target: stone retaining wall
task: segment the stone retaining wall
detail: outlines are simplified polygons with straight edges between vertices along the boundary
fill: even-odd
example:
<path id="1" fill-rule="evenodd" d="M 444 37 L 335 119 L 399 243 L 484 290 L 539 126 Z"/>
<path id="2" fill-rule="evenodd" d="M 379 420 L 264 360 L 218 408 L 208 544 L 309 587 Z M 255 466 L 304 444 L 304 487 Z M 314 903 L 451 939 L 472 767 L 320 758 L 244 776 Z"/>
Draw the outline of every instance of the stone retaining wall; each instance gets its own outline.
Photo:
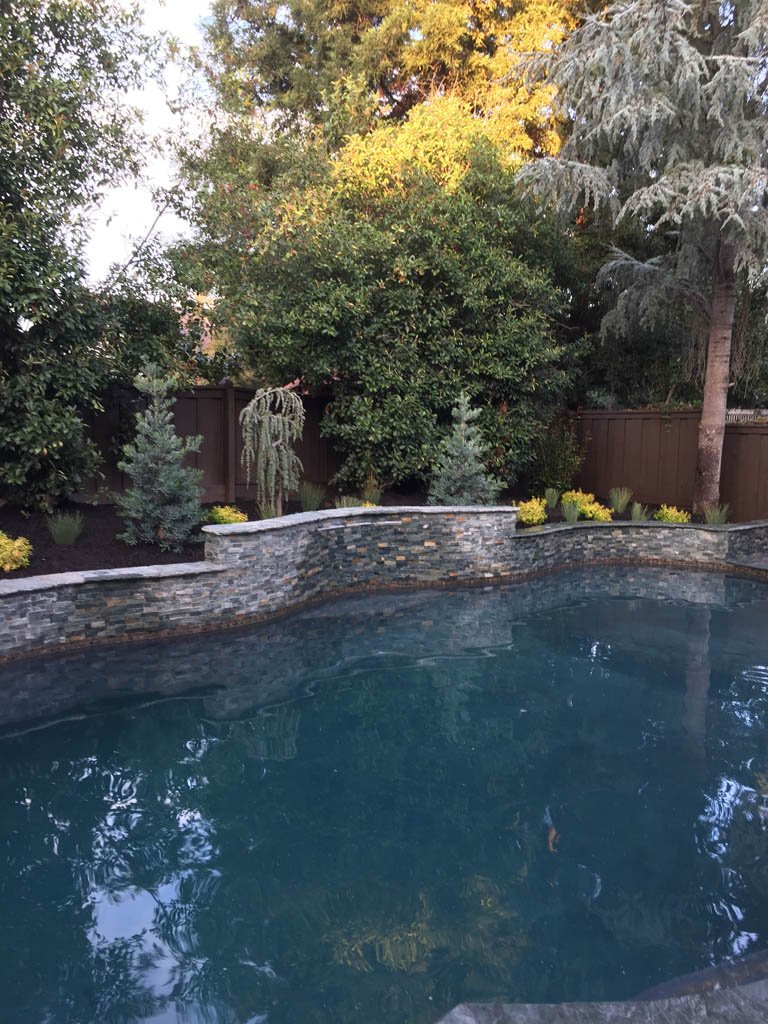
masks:
<path id="1" fill-rule="evenodd" d="M 720 527 L 672 526 L 650 523 L 585 523 L 515 531 L 515 508 L 379 508 L 343 509 L 289 516 L 276 520 L 205 528 L 205 562 L 0 580 L 0 661 L 53 649 L 194 631 L 257 620 L 327 595 L 386 587 L 514 579 L 566 566 L 589 564 L 668 564 L 721 570 L 768 548 L 768 523 Z"/>

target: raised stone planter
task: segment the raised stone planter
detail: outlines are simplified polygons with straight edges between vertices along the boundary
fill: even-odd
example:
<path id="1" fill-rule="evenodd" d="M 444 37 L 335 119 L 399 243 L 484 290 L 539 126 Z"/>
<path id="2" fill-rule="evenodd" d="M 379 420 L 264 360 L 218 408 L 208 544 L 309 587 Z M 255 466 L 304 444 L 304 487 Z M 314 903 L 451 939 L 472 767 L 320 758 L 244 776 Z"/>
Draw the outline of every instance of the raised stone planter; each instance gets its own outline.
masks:
<path id="1" fill-rule="evenodd" d="M 662 565 L 722 571 L 750 572 L 768 578 L 768 570 L 758 564 L 768 551 L 768 523 L 714 527 L 649 523 L 581 523 L 516 531 L 516 508 L 386 507 L 330 510 L 250 523 L 205 527 L 205 562 L 201 562 L 0 580 L 0 661 L 52 650 L 204 630 L 255 621 L 327 596 L 375 589 L 522 579 L 561 568 L 593 564 Z"/>

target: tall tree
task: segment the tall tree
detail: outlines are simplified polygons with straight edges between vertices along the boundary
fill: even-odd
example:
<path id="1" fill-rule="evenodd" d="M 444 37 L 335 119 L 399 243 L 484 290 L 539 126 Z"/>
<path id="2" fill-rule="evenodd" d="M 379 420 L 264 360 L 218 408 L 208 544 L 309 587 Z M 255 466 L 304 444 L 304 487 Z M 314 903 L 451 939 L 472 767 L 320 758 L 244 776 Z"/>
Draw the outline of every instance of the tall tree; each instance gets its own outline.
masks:
<path id="1" fill-rule="evenodd" d="M 94 453 L 87 436 L 81 409 L 93 404 L 103 378 L 97 357 L 103 310 L 84 286 L 80 255 L 82 218 L 107 183 L 136 167 L 136 117 L 124 103 L 124 94 L 144 77 L 149 51 L 136 9 L 117 0 L 8 0 L 0 6 L 0 329 L 0 496 L 34 504 L 50 504 L 63 494 L 71 493 L 94 466 Z"/>
<path id="2" fill-rule="evenodd" d="M 765 58 L 768 53 L 768 10 L 756 0 L 716 3 L 705 0 L 632 0 L 614 3 L 586 19 L 546 63 L 547 80 L 556 87 L 559 107 L 571 130 L 560 154 L 524 168 L 523 174 L 541 190 L 555 195 L 564 209 L 587 205 L 605 211 L 614 223 L 635 218 L 648 235 L 664 236 L 666 253 L 643 265 L 623 256 L 613 259 L 606 273 L 624 287 L 623 312 L 652 316 L 662 304 L 687 302 L 707 332 L 707 353 L 694 508 L 717 502 L 738 284 L 748 285 L 762 274 L 768 247 L 768 192 Z"/>

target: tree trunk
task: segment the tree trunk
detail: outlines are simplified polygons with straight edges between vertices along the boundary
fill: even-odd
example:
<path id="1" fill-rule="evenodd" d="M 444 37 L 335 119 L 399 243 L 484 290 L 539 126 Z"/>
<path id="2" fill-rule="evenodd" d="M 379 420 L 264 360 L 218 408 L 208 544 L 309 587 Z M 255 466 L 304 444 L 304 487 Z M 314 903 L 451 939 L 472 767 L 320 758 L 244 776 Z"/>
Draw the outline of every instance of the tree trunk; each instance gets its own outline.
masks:
<path id="1" fill-rule="evenodd" d="M 720 477 L 730 371 L 730 359 L 736 300 L 736 287 L 733 246 L 721 240 L 718 247 L 707 350 L 707 359 L 702 411 L 699 429 L 696 478 L 694 497 L 694 511 L 700 514 L 704 505 L 719 503 Z"/>

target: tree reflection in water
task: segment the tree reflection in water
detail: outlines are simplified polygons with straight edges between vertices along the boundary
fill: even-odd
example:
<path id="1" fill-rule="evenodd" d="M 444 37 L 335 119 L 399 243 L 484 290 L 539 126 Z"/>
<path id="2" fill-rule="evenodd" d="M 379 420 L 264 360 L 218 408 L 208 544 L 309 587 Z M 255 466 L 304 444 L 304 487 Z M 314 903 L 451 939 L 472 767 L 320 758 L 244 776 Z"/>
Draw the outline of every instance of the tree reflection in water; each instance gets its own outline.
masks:
<path id="1" fill-rule="evenodd" d="M 3 674 L 5 739 L 0 744 L 0 941 L 4 1021 L 123 1022 L 432 1022 L 459 1000 L 622 998 L 664 979 L 768 942 L 768 679 L 763 638 L 768 599 L 760 586 L 714 577 L 623 572 L 553 577 L 529 586 L 339 602 L 258 630 L 15 666 Z M 32 714 L 65 719 L 47 728 L 24 729 Z M 82 717 L 84 693 L 109 697 Z"/>

